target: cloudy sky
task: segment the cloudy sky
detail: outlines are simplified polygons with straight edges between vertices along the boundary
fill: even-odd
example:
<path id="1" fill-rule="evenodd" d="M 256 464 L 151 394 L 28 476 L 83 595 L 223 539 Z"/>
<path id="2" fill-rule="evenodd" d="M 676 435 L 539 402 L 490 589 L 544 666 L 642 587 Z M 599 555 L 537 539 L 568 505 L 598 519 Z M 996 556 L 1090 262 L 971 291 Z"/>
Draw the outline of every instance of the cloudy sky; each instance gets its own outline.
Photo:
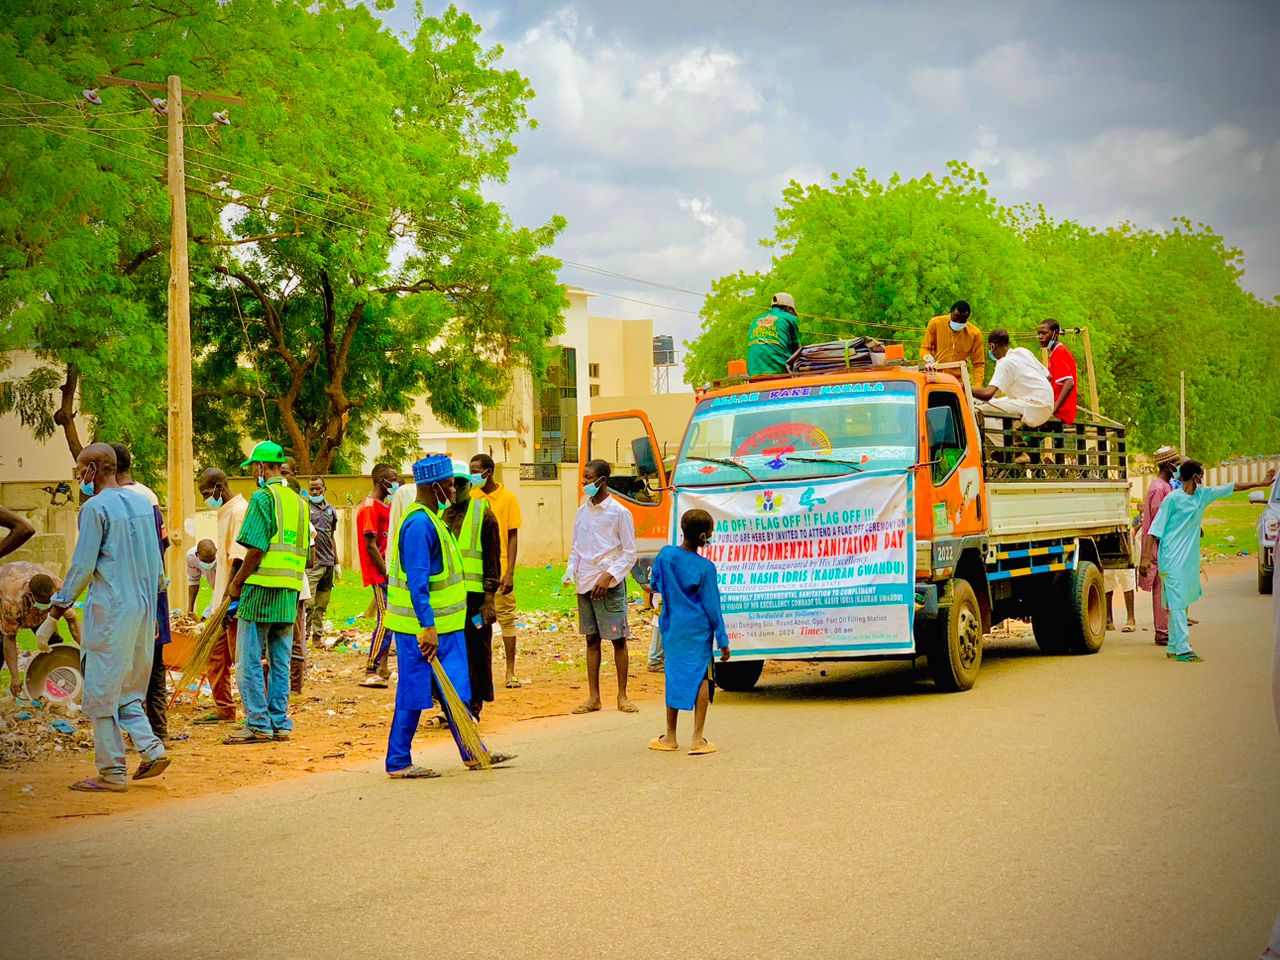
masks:
<path id="1" fill-rule="evenodd" d="M 570 221 L 557 255 L 632 276 L 701 292 L 717 276 L 767 261 L 756 241 L 770 234 L 781 189 L 791 178 L 810 183 L 863 166 L 878 178 L 943 170 L 949 159 L 965 159 L 985 170 L 1002 202 L 1042 201 L 1053 215 L 1101 226 L 1125 219 L 1158 228 L 1178 214 L 1210 223 L 1246 253 L 1245 286 L 1266 298 L 1280 294 L 1280 7 L 1278 0 L 1025 0 L 782 2 L 778 0 L 650 0 L 646 3 L 470 0 L 464 4 L 485 28 L 485 40 L 505 47 L 505 63 L 531 78 L 538 129 L 522 135 L 509 184 L 494 191 L 519 222 L 537 223 L 558 212 Z M 611 297 L 594 301 L 596 313 L 654 317 L 657 330 L 684 339 L 696 334 L 698 298 L 566 268 L 563 281 L 678 309 L 662 310 Z M 411 3 L 383 16 L 396 29 L 411 26 Z"/>

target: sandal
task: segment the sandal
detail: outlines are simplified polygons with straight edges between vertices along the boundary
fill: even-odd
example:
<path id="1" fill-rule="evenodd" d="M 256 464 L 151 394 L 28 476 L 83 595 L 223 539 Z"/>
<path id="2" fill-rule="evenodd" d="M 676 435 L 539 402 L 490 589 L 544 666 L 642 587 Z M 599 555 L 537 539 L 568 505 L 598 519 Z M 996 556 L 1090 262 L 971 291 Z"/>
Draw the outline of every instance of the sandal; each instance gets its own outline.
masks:
<path id="1" fill-rule="evenodd" d="M 394 772 L 388 772 L 389 779 L 424 779 L 439 778 L 441 774 L 431 769 L 416 765 L 411 766 Z"/>
<path id="2" fill-rule="evenodd" d="M 247 727 L 244 727 L 224 739 L 222 743 L 226 745 L 251 744 L 254 743 L 267 743 L 272 742 L 272 735 L 253 730 Z"/>
<path id="3" fill-rule="evenodd" d="M 443 715 L 437 715 L 432 717 L 426 722 L 426 726 L 430 728 L 445 730 L 449 729 L 450 725 L 447 718 Z"/>
<path id="4" fill-rule="evenodd" d="M 674 746 L 666 743 L 662 737 L 658 737 L 651 740 L 648 745 L 648 749 L 660 752 L 679 752 L 679 748 L 678 744 Z"/>
<path id="5" fill-rule="evenodd" d="M 387 680 L 376 674 L 372 674 L 367 676 L 362 680 L 358 682 L 358 685 L 366 688 L 379 689 L 386 689 L 388 686 Z"/>
<path id="6" fill-rule="evenodd" d="M 507 689 L 518 689 L 523 686 L 523 682 L 518 679 L 513 678 L 508 680 L 505 685 Z"/>
<path id="7" fill-rule="evenodd" d="M 149 779 L 160 775 L 170 766 L 171 760 L 166 754 L 154 760 L 143 760 L 133 775 L 132 779 L 137 780 Z"/>
<path id="8" fill-rule="evenodd" d="M 127 792 L 128 786 L 124 783 L 118 783 L 94 779 L 85 779 L 70 785 L 69 790 L 81 792 L 109 792 L 120 793 Z"/>
<path id="9" fill-rule="evenodd" d="M 1204 658 L 1193 651 L 1186 651 L 1188 652 L 1177 654 L 1172 654 L 1166 655 L 1171 659 L 1177 662 L 1188 663 L 1196 663 L 1203 662 Z"/>
<path id="10" fill-rule="evenodd" d="M 693 756 L 709 755 L 715 753 L 717 749 L 713 742 L 704 739 L 703 745 L 691 748 L 688 752 L 688 755 Z"/>

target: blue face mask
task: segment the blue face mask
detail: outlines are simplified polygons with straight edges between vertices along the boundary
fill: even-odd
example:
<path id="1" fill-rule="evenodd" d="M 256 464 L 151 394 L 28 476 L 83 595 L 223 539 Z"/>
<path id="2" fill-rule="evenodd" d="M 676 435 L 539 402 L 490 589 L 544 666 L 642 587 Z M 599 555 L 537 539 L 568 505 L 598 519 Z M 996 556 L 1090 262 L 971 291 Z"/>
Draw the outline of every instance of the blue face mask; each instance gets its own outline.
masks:
<path id="1" fill-rule="evenodd" d="M 257 478 L 257 487 L 264 487 L 266 484 L 265 477 L 260 474 Z"/>
<path id="2" fill-rule="evenodd" d="M 997 358 L 992 351 L 988 350 L 987 352 L 987 356 L 990 361 L 994 363 L 998 362 Z"/>
<path id="3" fill-rule="evenodd" d="M 83 495 L 90 497 L 95 494 L 95 486 L 94 482 L 80 483 L 80 489 Z"/>
<path id="4" fill-rule="evenodd" d="M 220 497 L 207 497 L 205 501 L 208 507 L 215 509 L 220 508 L 224 503 L 224 498 Z"/>
<path id="5" fill-rule="evenodd" d="M 952 331 L 957 332 L 961 332 L 967 328 L 967 321 L 963 321 L 958 323 L 955 321 L 949 321 L 949 325 Z"/>
<path id="6" fill-rule="evenodd" d="M 51 607 L 51 603 L 42 603 L 33 600 L 32 603 L 35 608 L 40 611 L 48 611 Z"/>
<path id="7" fill-rule="evenodd" d="M 200 568 L 206 572 L 214 570 L 216 566 L 216 561 L 211 561 L 207 562 L 203 561 L 198 561 Z"/>
<path id="8" fill-rule="evenodd" d="M 584 492 L 589 498 L 593 498 L 597 495 L 601 488 L 600 481 L 583 485 Z"/>
<path id="9" fill-rule="evenodd" d="M 387 490 L 389 494 L 394 494 L 400 487 L 400 483 L 397 481 L 391 481 L 387 486 Z"/>
<path id="10" fill-rule="evenodd" d="M 438 501 L 438 513 L 442 513 L 449 507 L 448 503 L 442 501 Z"/>
<path id="11" fill-rule="evenodd" d="M 323 504 L 325 501 L 325 495 L 323 494 L 317 495 L 313 494 L 309 494 L 309 498 L 313 503 L 318 504 Z"/>
<path id="12" fill-rule="evenodd" d="M 471 484 L 473 487 L 480 488 L 484 486 L 486 482 L 486 479 L 483 474 L 471 474 L 470 479 Z"/>

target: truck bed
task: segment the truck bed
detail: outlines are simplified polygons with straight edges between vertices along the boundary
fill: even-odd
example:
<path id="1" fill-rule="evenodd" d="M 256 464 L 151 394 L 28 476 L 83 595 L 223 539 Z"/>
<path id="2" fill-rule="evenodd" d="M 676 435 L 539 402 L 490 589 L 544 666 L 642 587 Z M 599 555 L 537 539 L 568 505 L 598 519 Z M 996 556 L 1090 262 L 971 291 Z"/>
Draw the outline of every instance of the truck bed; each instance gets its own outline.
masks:
<path id="1" fill-rule="evenodd" d="M 1067 537 L 1127 530 L 1129 523 L 1129 486 L 1126 480 L 1091 481 L 1053 481 L 1043 482 L 991 483 L 988 488 L 991 517 L 990 538 L 992 543 L 1017 542 L 1050 537 Z"/>

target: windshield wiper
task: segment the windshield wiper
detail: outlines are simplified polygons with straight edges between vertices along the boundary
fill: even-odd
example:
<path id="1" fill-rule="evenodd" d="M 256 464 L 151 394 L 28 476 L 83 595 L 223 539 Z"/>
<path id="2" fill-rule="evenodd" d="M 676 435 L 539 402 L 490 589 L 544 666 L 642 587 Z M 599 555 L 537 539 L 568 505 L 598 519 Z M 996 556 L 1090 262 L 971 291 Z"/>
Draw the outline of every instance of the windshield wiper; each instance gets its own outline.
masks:
<path id="1" fill-rule="evenodd" d="M 714 458 L 695 456 L 684 456 L 682 460 L 715 464 L 725 466 L 734 467 L 740 470 L 744 473 L 754 482 L 761 482 L 755 474 L 742 464 L 730 459 Z"/>
<path id="2" fill-rule="evenodd" d="M 863 468 L 858 464 L 851 461 L 837 458 L 823 458 L 805 457 L 785 456 L 787 462 L 813 463 L 820 464 L 837 464 L 845 466 L 856 472 L 863 472 Z"/>

